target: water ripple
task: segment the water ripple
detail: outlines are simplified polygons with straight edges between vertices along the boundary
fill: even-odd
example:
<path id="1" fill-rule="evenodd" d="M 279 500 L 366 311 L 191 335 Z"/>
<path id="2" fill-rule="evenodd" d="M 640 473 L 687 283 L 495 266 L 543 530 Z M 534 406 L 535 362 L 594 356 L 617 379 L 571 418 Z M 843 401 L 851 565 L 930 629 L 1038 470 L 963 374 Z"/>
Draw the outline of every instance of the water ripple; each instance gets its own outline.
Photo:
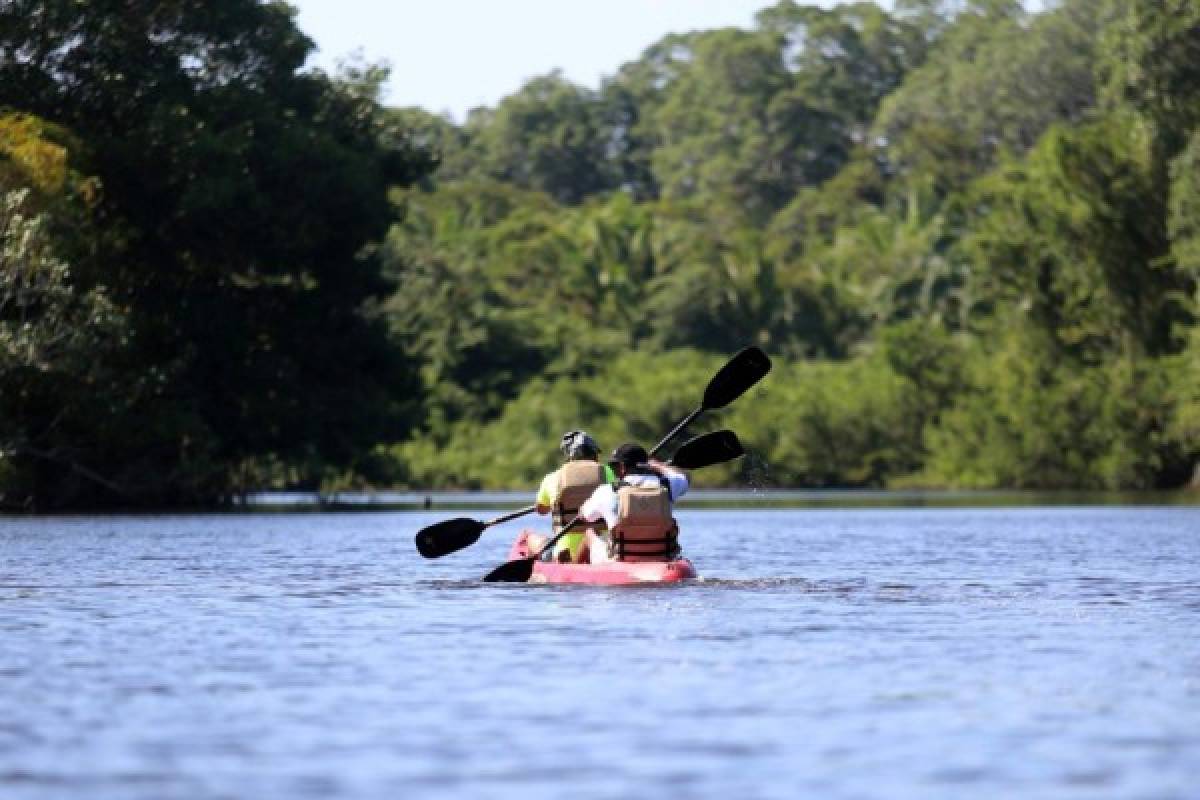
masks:
<path id="1" fill-rule="evenodd" d="M 626 588 L 486 584 L 480 579 L 506 555 L 502 534 L 438 562 L 418 558 L 408 534 L 441 518 L 431 514 L 289 514 L 0 520 L 0 795 L 6 800 L 213 798 L 360 800 L 457 796 L 498 798 L 737 797 L 1188 797 L 1200 762 L 1200 542 L 1198 509 L 1000 509 L 683 511 L 686 547 L 704 577 L 687 585 Z"/>

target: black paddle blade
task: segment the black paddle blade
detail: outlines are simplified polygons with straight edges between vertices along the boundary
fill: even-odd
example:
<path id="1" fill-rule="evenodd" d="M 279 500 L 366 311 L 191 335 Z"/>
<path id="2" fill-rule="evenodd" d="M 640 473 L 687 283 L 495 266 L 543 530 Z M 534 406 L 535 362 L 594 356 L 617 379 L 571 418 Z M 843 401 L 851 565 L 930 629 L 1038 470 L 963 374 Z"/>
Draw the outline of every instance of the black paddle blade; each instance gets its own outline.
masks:
<path id="1" fill-rule="evenodd" d="M 752 346 L 744 349 L 738 353 L 717 372 L 706 389 L 703 400 L 703 408 L 707 410 L 722 408 L 735 400 L 768 373 L 771 368 L 771 360 L 759 347 Z"/>
<path id="2" fill-rule="evenodd" d="M 684 443 L 674 455 L 669 463 L 682 469 L 696 469 L 732 460 L 744 455 L 744 450 L 736 435 L 731 430 L 723 430 L 700 435 Z"/>
<path id="3" fill-rule="evenodd" d="M 415 541 L 418 552 L 426 558 L 437 558 L 465 548 L 473 544 L 478 540 L 486 525 L 476 520 L 467 518 L 456 518 L 441 522 L 423 529 L 416 534 Z"/>
<path id="4" fill-rule="evenodd" d="M 533 572 L 536 556 L 506 562 L 489 573 L 483 578 L 483 582 L 528 582 Z"/>

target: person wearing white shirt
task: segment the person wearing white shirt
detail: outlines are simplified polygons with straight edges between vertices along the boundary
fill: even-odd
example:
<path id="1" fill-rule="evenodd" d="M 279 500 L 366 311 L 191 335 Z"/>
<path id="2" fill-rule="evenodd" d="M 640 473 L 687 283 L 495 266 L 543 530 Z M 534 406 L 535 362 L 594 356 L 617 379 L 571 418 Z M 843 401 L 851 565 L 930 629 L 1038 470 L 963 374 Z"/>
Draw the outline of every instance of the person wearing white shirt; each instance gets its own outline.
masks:
<path id="1" fill-rule="evenodd" d="M 603 518 L 610 532 L 617 525 L 619 512 L 618 486 L 652 487 L 665 486 L 669 489 L 671 506 L 688 491 L 689 481 L 685 472 L 658 460 L 649 458 L 645 448 L 635 443 L 626 443 L 617 448 L 612 455 L 611 465 L 618 479 L 616 484 L 605 484 L 597 487 L 579 509 L 579 516 L 591 523 Z M 602 535 L 589 531 L 587 535 L 585 553 L 581 559 L 594 564 L 614 560 L 609 551 L 609 540 Z"/>

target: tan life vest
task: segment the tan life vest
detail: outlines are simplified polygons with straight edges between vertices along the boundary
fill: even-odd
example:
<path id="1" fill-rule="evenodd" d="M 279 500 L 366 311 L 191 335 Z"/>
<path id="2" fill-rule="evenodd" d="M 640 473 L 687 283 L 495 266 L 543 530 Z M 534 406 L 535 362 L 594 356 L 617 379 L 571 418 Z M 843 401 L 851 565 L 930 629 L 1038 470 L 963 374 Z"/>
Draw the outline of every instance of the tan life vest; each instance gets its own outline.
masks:
<path id="1" fill-rule="evenodd" d="M 558 470 L 558 485 L 557 498 L 552 509 L 554 531 L 558 531 L 578 514 L 579 509 L 597 487 L 606 483 L 606 475 L 603 465 L 593 461 L 569 461 Z M 603 519 L 593 523 L 588 523 L 588 527 L 598 530 L 606 529 Z M 582 533 L 583 527 L 575 528 Z"/>
<path id="2" fill-rule="evenodd" d="M 617 488 L 618 507 L 617 524 L 612 528 L 610 550 L 613 557 L 621 561 L 667 561 L 676 558 L 679 553 L 677 538 L 678 529 L 671 512 L 670 491 L 666 486 L 632 486 L 619 484 Z"/>

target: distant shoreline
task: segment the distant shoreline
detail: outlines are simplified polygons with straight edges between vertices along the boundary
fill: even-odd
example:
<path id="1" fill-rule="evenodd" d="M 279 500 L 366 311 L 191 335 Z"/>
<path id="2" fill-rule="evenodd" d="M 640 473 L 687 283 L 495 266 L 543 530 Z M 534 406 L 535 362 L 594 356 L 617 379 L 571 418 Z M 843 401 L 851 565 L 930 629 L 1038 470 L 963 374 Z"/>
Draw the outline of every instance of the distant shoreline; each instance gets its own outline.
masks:
<path id="1" fill-rule="evenodd" d="M 1024 490 L 776 489 L 695 489 L 679 502 L 680 510 L 741 510 L 913 508 L 946 508 L 1129 507 L 1200 507 L 1200 491 L 1192 489 L 1130 491 Z M 289 491 L 252 492 L 223 504 L 170 507 L 118 507 L 40 510 L 0 505 L 0 518 L 71 516 L 125 516 L 355 512 L 434 512 L 450 515 L 479 511 L 509 511 L 530 505 L 533 497 L 529 491 L 507 490 L 382 490 L 326 493 Z"/>
<path id="2" fill-rule="evenodd" d="M 1042 506 L 1200 505 L 1200 492 L 1184 490 L 1139 491 L 1133 492 L 1015 490 L 911 490 L 859 489 L 696 489 L 680 501 L 680 509 L 747 508 L 997 507 Z M 254 492 L 234 507 L 239 510 L 265 511 L 276 510 L 405 511 L 469 509 L 507 509 L 529 505 L 532 496 L 530 492 L 476 490 L 406 490 L 402 491 L 344 492 L 325 494 L 301 492 Z"/>

